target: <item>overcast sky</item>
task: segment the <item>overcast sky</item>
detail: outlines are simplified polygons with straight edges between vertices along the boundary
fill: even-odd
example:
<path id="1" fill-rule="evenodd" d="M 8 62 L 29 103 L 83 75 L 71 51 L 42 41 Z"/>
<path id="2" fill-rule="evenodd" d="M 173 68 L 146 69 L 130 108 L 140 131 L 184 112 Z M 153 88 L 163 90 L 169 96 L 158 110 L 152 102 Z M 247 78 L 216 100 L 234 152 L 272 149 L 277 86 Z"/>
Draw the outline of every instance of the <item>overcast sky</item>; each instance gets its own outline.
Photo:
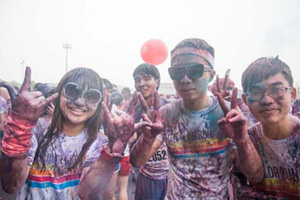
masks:
<path id="1" fill-rule="evenodd" d="M 69 69 L 81 66 L 91 68 L 98 72 L 100 76 L 106 78 L 119 85 L 133 87 L 132 73 L 135 67 L 144 61 L 140 58 L 140 48 L 145 41 L 154 38 L 164 40 L 170 52 L 177 43 L 186 38 L 195 37 L 204 39 L 215 48 L 215 69 L 222 77 L 227 69 L 231 68 L 231 77 L 240 88 L 241 75 L 244 70 L 251 62 L 260 57 L 277 55 L 291 67 L 295 80 L 299 81 L 300 67 L 300 0 L 251 0 L 247 1 L 233 0 L 220 1 L 212 0 L 153 0 L 149 1 L 137 0 L 108 1 L 94 0 L 0 0 L 0 78 L 9 81 L 14 80 L 21 82 L 22 73 L 22 60 L 24 65 L 32 67 L 32 81 L 57 83 L 65 73 L 66 57 L 65 49 L 62 48 L 63 43 L 70 43 L 72 48 L 69 52 Z M 161 72 L 162 82 L 171 82 L 167 72 L 170 62 L 169 57 L 165 62 L 157 66 Z"/>

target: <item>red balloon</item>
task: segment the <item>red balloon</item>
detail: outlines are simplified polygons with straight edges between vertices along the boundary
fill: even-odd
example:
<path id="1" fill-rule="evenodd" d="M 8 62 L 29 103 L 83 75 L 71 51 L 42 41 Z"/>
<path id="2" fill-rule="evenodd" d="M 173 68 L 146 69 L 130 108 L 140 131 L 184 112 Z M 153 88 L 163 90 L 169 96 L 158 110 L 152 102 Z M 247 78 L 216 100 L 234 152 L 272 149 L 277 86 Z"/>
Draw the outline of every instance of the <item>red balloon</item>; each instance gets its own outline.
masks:
<path id="1" fill-rule="evenodd" d="M 142 58 L 146 63 L 154 65 L 158 65 L 162 63 L 166 60 L 168 55 L 168 51 L 167 47 L 164 42 L 158 39 L 152 39 L 147 41 L 142 45 L 140 53 Z"/>

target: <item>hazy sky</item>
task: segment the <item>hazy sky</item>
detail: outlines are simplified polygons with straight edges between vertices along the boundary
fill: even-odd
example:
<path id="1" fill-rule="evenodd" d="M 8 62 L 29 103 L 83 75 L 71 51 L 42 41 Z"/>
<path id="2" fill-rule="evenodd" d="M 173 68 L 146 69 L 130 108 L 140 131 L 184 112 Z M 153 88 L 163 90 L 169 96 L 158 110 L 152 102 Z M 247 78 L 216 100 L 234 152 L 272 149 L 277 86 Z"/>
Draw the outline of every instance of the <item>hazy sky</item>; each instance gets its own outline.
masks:
<path id="1" fill-rule="evenodd" d="M 204 39 L 215 48 L 215 69 L 222 77 L 227 69 L 231 68 L 231 78 L 240 86 L 241 75 L 244 70 L 251 62 L 260 57 L 277 55 L 291 67 L 295 80 L 300 80 L 300 55 L 300 0 L 251 0 L 247 1 L 233 0 L 220 1 L 212 0 L 153 0 L 149 1 L 137 0 L 108 1 L 100 0 L 0 0 L 0 78 L 8 81 L 15 80 L 21 82 L 22 73 L 22 60 L 25 66 L 32 66 L 32 79 L 38 82 L 46 82 L 57 83 L 65 73 L 66 54 L 61 44 L 69 43 L 73 46 L 69 53 L 69 69 L 81 66 L 91 68 L 97 71 L 101 77 L 104 77 L 119 85 L 133 86 L 132 72 L 136 66 L 143 62 L 140 56 L 140 48 L 145 41 L 154 38 L 164 40 L 170 52 L 177 43 L 186 38 L 195 37 Z M 162 64 L 157 66 L 161 72 L 162 82 L 171 82 L 167 72 L 170 62 L 169 58 Z"/>

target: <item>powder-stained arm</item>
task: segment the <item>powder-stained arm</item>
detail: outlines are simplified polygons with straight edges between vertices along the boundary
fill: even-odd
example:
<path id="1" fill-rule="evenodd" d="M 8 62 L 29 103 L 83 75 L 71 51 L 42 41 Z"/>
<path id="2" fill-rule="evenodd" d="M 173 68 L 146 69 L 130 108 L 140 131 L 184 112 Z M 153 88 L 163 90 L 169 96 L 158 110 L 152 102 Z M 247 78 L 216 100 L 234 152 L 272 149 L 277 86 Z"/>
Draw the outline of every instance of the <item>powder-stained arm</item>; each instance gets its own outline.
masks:
<path id="1" fill-rule="evenodd" d="M 13 193 L 19 190 L 25 182 L 28 175 L 29 169 L 26 157 L 31 146 L 32 130 L 36 123 L 38 118 L 42 115 L 46 106 L 56 98 L 59 95 L 56 93 L 46 99 L 40 92 L 31 92 L 31 70 L 27 66 L 24 81 L 18 94 L 16 95 L 12 86 L 8 85 L 3 86 L 7 88 L 12 100 L 12 108 L 8 116 L 6 131 L 2 140 L 0 163 L 1 182 L 4 190 L 8 193 Z"/>
<path id="2" fill-rule="evenodd" d="M 258 182 L 262 180 L 264 173 L 263 164 L 260 156 L 254 146 L 248 134 L 247 129 L 247 119 L 242 113 L 237 110 L 237 88 L 235 88 L 232 95 L 231 102 L 231 110 L 228 109 L 221 95 L 218 92 L 217 96 L 220 105 L 224 113 L 224 117 L 217 122 L 220 128 L 228 137 L 232 138 L 235 143 L 237 147 L 238 155 L 237 159 L 240 167 L 245 176 L 247 177 L 250 182 Z"/>
<path id="3" fill-rule="evenodd" d="M 108 143 L 101 152 L 100 158 L 90 167 L 84 169 L 81 178 L 78 188 L 78 194 L 81 199 L 98 199 L 99 195 L 103 197 L 103 194 L 106 190 L 116 166 L 123 158 L 123 153 L 129 140 L 136 131 L 146 124 L 149 124 L 146 122 L 142 122 L 134 125 L 134 114 L 136 105 L 139 97 L 137 93 L 133 98 L 128 109 L 127 113 L 119 113 L 112 115 L 107 105 L 103 101 L 102 106 L 104 112 L 103 116 L 105 117 L 104 124 L 104 129 L 105 133 L 108 137 L 109 141 Z"/>

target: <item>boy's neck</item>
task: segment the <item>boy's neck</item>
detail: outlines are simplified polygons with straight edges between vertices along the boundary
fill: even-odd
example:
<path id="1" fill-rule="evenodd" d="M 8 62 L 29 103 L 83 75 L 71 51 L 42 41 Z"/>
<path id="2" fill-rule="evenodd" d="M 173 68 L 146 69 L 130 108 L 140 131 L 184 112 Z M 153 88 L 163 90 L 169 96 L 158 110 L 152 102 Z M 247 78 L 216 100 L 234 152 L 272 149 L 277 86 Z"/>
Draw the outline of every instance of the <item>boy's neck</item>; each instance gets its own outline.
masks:
<path id="1" fill-rule="evenodd" d="M 265 135 L 269 138 L 275 140 L 280 140 L 285 139 L 291 136 L 292 135 L 295 128 L 300 125 L 300 120 L 290 114 L 288 114 L 285 118 L 276 123 L 268 124 L 262 124 L 264 135 Z"/>
<path id="2" fill-rule="evenodd" d="M 78 135 L 82 132 L 84 128 L 84 124 L 80 125 L 76 125 L 65 122 L 64 121 L 63 128 L 63 133 L 68 136 L 76 136 Z"/>
<path id="3" fill-rule="evenodd" d="M 154 96 L 153 98 L 154 94 L 152 94 L 145 99 L 149 107 L 152 106 L 153 106 L 154 102 Z"/>
<path id="4" fill-rule="evenodd" d="M 192 111 L 197 111 L 202 110 L 206 108 L 211 105 L 212 101 L 212 97 L 211 99 L 208 95 L 205 94 L 205 95 L 198 97 L 200 98 L 190 100 L 188 99 L 189 100 L 184 100 L 183 102 L 184 108 L 185 108 Z"/>

